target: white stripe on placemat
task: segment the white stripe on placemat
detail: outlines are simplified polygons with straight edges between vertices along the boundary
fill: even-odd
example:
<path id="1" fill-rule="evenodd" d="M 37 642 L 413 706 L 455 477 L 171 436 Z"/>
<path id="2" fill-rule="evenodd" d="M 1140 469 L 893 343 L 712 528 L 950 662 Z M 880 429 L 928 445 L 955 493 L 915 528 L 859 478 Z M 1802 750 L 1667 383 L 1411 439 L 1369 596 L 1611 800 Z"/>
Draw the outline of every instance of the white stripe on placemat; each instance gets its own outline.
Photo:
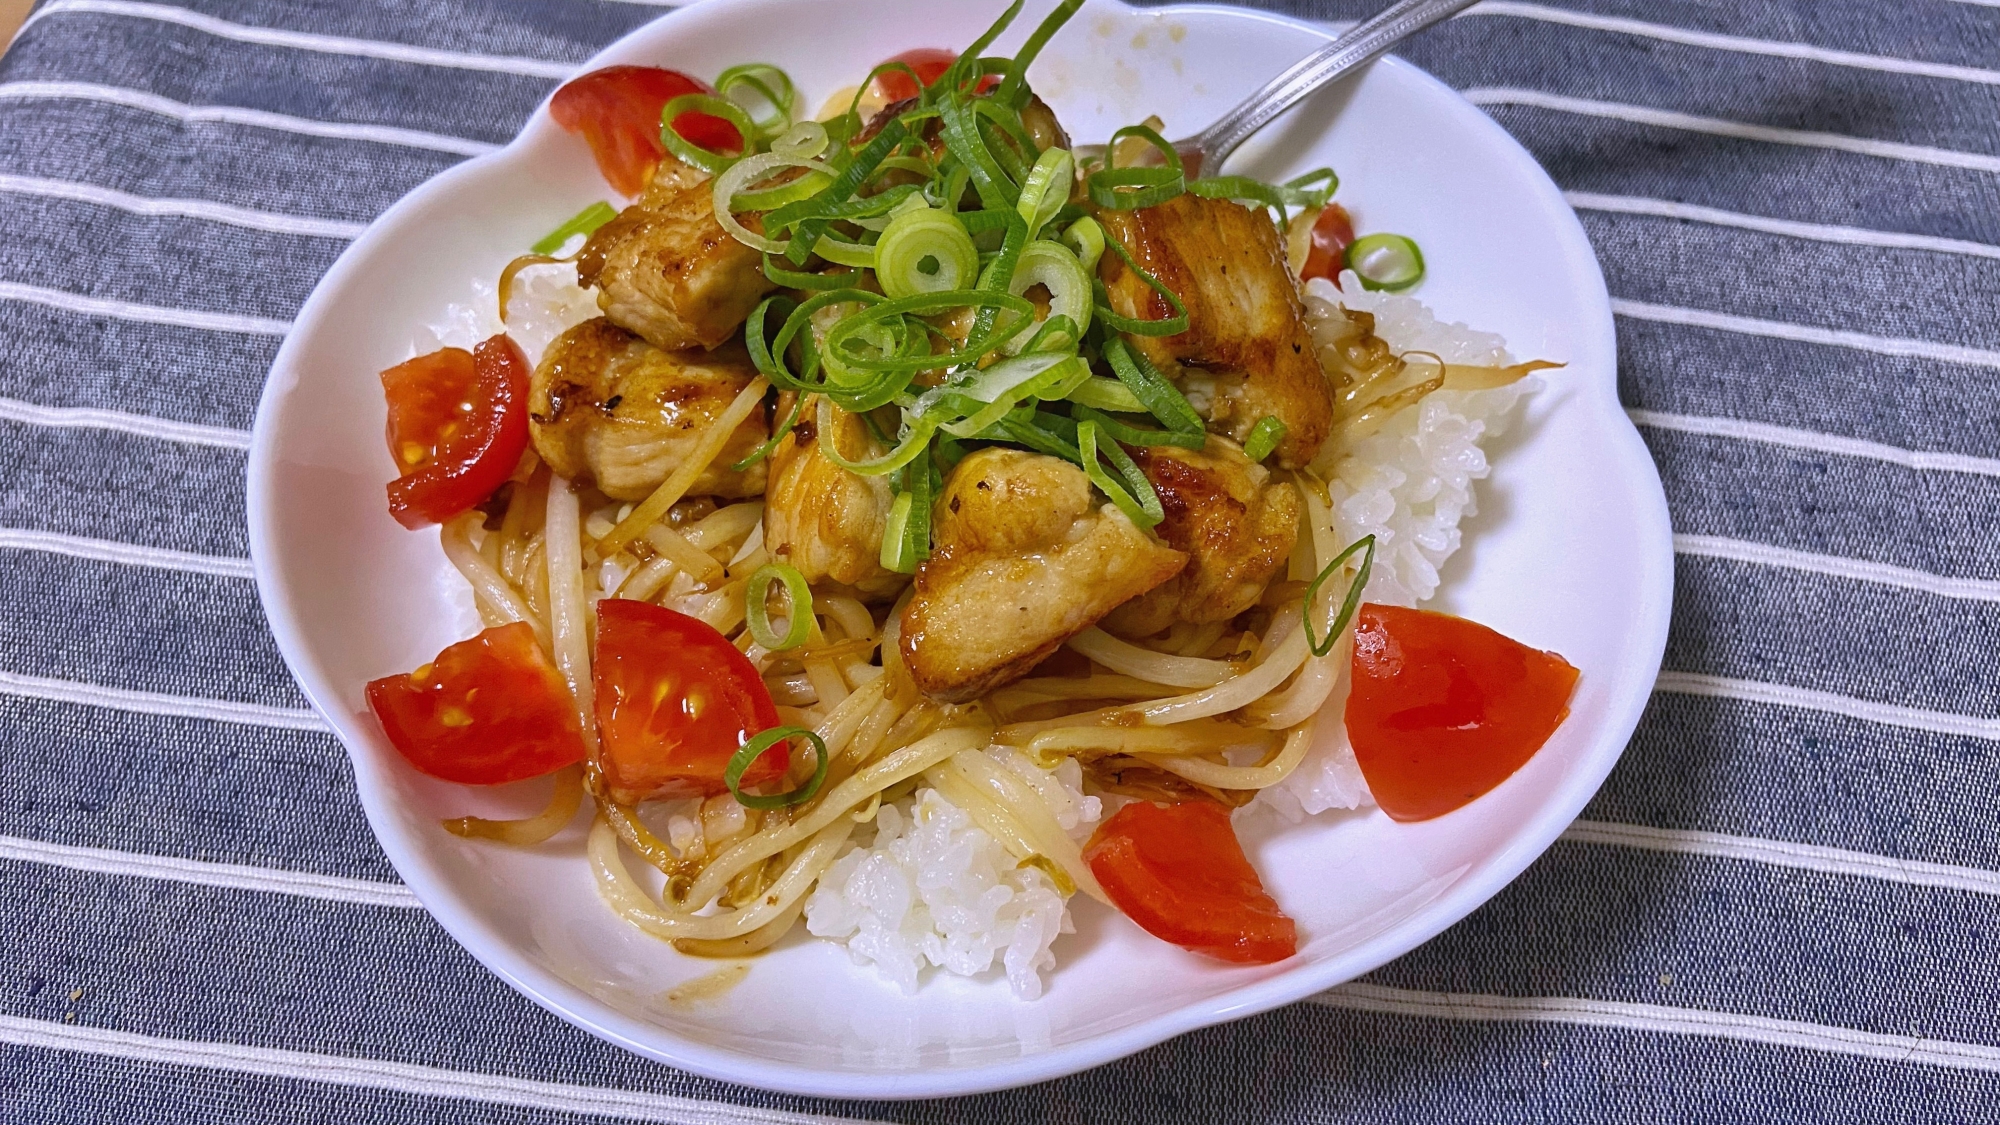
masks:
<path id="1" fill-rule="evenodd" d="M 1534 1022 L 1726 1039 L 1886 1061 L 1982 1071 L 2000 1071 L 2000 1047 L 1858 1030 L 1741 1014 L 1638 1003 L 1559 997 L 1530 997 L 1424 992 L 1351 982 L 1313 997 L 1312 1003 L 1363 1012 L 1478 1022 Z"/>
<path id="2" fill-rule="evenodd" d="M 1575 209 L 1670 218 L 1839 244 L 1925 251 L 2000 259 L 2000 245 L 1965 240 L 1843 226 L 1784 220 L 1653 198 L 1568 191 L 1563 196 Z"/>
<path id="3" fill-rule="evenodd" d="M 91 706 L 142 714 L 209 720 L 280 729 L 330 732 L 329 726 L 315 711 L 125 689 L 0 671 L 0 694 Z"/>
<path id="4" fill-rule="evenodd" d="M 86 538 L 30 529 L 0 527 L 0 548 L 37 551 L 133 566 L 140 566 L 225 577 L 247 579 L 252 577 L 251 561 L 246 558 L 211 556 L 163 548 L 149 547 L 113 541 Z"/>
<path id="5" fill-rule="evenodd" d="M 1580 98 L 1521 88 L 1471 88 L 1461 92 L 1467 99 L 1484 106 L 1501 105 L 1522 106 L 1623 121 L 1650 126 L 1780 144 L 1844 151 L 1869 156 L 2000 173 L 2000 156 L 1902 143 L 1842 134 L 1777 127 L 1602 100 Z"/>
<path id="6" fill-rule="evenodd" d="M 1676 533 L 1674 543 L 1678 553 L 1802 571 L 1916 590 L 1950 598 L 2000 603 L 2000 581 L 1950 577 L 1876 562 L 1824 555 L 1731 538 Z"/>
<path id="7" fill-rule="evenodd" d="M 467 156 L 480 155 L 497 150 L 499 145 L 391 126 L 321 121 L 235 106 L 189 106 L 146 91 L 80 82 L 52 81 L 19 81 L 0 84 L 0 99 L 33 100 L 85 100 L 142 110 L 192 123 L 218 123 L 248 126 L 323 138 L 353 140 L 410 147 Z"/>
<path id="8" fill-rule="evenodd" d="M 48 0 L 23 23 L 23 29 L 50 16 L 67 13 L 81 13 L 114 15 L 175 24 L 223 39 L 261 45 L 432 66 L 503 73 L 551 79 L 565 79 L 575 71 L 576 64 L 522 57 L 472 54 L 394 43 L 239 24 L 180 7 L 132 0 Z"/>
<path id="9" fill-rule="evenodd" d="M 1703 309 L 1658 304 L 1613 297 L 1611 302 L 1614 313 L 1628 318 L 1718 330 L 1768 338 L 1850 348 L 1890 356 L 1911 357 L 2000 369 L 2000 351 L 1909 338 L 1891 337 L 1749 317 Z"/>
<path id="10" fill-rule="evenodd" d="M 0 1042 L 27 1047 L 234 1073 L 538 1110 L 582 1114 L 675 1125 L 860 1125 L 861 1119 L 777 1110 L 666 1094 L 565 1084 L 372 1059 L 142 1035 L 79 1025 L 0 1015 Z"/>
<path id="11" fill-rule="evenodd" d="M 2000 71 L 1980 68 L 1860 53 L 1788 41 L 1770 40 L 1710 32 L 1511 0 L 1486 0 L 1463 14 L 1512 17 L 1635 36 L 1709 49 L 1810 61 L 1839 66 L 2000 86 Z M 60 4 L 75 0 L 53 0 Z"/>
<path id="12" fill-rule="evenodd" d="M 356 238 L 366 229 L 364 224 L 268 212 L 201 200 L 144 197 L 93 184 L 0 174 L 0 192 L 83 202 L 114 208 L 138 215 L 191 218 L 277 233 L 348 240 Z"/>
<path id="13" fill-rule="evenodd" d="M 84 315 L 205 330 L 282 337 L 292 327 L 287 321 L 207 311 L 153 306 L 113 299 L 93 297 L 61 290 L 0 280 L 0 300 L 12 300 L 38 304 Z"/>
<path id="14" fill-rule="evenodd" d="M 303 872 L 57 844 L 0 835 L 0 859 L 39 864 L 98 874 L 153 879 L 235 890 L 263 892 L 354 904 L 402 908 L 420 908 L 421 904 L 407 887 L 397 884 Z"/>
<path id="15" fill-rule="evenodd" d="M 1656 692 L 1723 698 L 1829 713 L 1864 721 L 1956 736 L 2000 740 L 2000 719 L 1933 711 L 1780 684 L 1695 673 L 1660 672 L 1655 687 Z"/>
<path id="16" fill-rule="evenodd" d="M 1648 826 L 1578 820 L 1561 837 L 1568 842 L 1741 860 L 1792 869 L 2000 896 L 2000 871 L 1903 859 L 1813 845 L 1703 831 L 1665 829 Z"/>
<path id="17" fill-rule="evenodd" d="M 1636 425 L 1654 429 L 1744 440 L 1784 447 L 1883 461 L 1918 471 L 1943 471 L 2000 477 L 2000 458 L 1912 450 L 1848 437 L 1723 417 L 1688 415 L 1634 408 L 1626 411 Z"/>
<path id="18" fill-rule="evenodd" d="M 58 429 L 113 430 L 119 433 L 196 445 L 212 445 L 219 449 L 250 449 L 250 431 L 198 425 L 192 422 L 173 422 L 143 414 L 128 414 L 120 410 L 103 410 L 80 406 L 47 406 L 14 398 L 0 398 L 0 418 L 33 426 L 47 426 Z"/>

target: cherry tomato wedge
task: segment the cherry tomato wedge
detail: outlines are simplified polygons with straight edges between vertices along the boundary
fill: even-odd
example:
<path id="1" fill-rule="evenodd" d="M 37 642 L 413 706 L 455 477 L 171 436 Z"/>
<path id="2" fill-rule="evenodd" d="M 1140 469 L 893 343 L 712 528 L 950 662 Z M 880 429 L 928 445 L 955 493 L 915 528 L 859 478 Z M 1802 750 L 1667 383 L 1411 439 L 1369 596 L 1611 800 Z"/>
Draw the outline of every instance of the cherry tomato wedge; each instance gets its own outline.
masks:
<path id="1" fill-rule="evenodd" d="M 654 170 L 667 151 L 660 135 L 662 110 L 668 101 L 686 94 L 713 94 L 709 86 L 683 73 L 654 67 L 612 66 L 579 76 L 560 87 L 550 102 L 550 115 L 565 131 L 582 134 L 607 182 L 618 192 L 631 198 L 643 192 Z M 733 124 L 721 117 L 688 111 L 677 116 L 673 126 L 688 141 L 712 151 L 740 151 L 744 142 Z"/>
<path id="2" fill-rule="evenodd" d="M 1492 789 L 1528 761 L 1568 715 L 1568 700 L 1581 673 L 1557 654 L 1529 648 L 1485 626 L 1456 616 L 1368 603 L 1359 610 L 1352 667 L 1352 688 L 1345 710 L 1347 732 L 1362 771 L 1379 806 L 1396 821 L 1423 821 L 1457 809 Z"/>
<path id="3" fill-rule="evenodd" d="M 526 410 L 530 368 L 518 347 L 502 333 L 482 343 L 470 354 L 461 349 L 446 349 L 410 360 L 380 373 L 388 408 L 387 439 L 400 476 L 387 487 L 389 511 L 410 530 L 446 521 L 477 506 L 511 477 L 529 440 Z"/>
<path id="4" fill-rule="evenodd" d="M 927 87 L 945 73 L 959 58 L 956 52 L 940 48 L 917 48 L 894 56 L 884 62 L 900 62 L 909 66 L 923 86 Z M 920 94 L 918 82 L 913 82 L 908 73 L 898 70 L 878 74 L 873 81 L 873 88 L 877 97 L 891 104 L 916 97 Z M 977 88 L 981 94 L 999 84 L 999 75 L 987 75 L 982 78 Z"/>
<path id="5" fill-rule="evenodd" d="M 1082 854 L 1111 901 L 1146 932 L 1196 953 L 1233 963 L 1260 964 L 1282 960 L 1296 953 L 1296 926 L 1265 890 L 1232 830 L 1229 810 L 1215 801 L 1195 800 L 1165 806 L 1143 801 L 1128 804 L 1096 829 Z"/>
<path id="6" fill-rule="evenodd" d="M 755 666 L 725 637 L 701 620 L 652 604 L 626 599 L 605 599 L 597 602 L 597 630 L 593 676 L 603 767 L 613 798 L 621 802 L 712 795 L 728 791 L 723 774 L 732 755 L 755 735 L 781 723 L 774 702 Z M 786 773 L 790 754 L 782 743 L 759 757 L 739 779 L 744 787 L 774 780 Z"/>
<path id="7" fill-rule="evenodd" d="M 1346 249 L 1356 238 L 1351 218 L 1339 203 L 1329 203 L 1322 209 L 1311 230 L 1311 245 L 1301 276 L 1302 282 L 1315 278 L 1324 278 L 1337 284 Z"/>
<path id="8" fill-rule="evenodd" d="M 471 784 L 498 784 L 536 777 L 582 760 L 585 755 L 576 708 L 564 679 L 541 650 L 529 625 L 519 622 L 486 630 L 472 639 L 447 646 L 433 662 L 412 673 L 374 680 L 365 687 L 369 703 L 395 748 L 423 773 L 449 781 Z"/>

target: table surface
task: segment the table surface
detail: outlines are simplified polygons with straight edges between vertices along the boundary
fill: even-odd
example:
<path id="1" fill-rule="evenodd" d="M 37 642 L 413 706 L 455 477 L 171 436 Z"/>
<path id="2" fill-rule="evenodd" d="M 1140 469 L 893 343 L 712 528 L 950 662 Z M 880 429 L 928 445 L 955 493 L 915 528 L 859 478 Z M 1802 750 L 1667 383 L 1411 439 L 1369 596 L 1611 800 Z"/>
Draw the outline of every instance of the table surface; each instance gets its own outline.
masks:
<path id="1" fill-rule="evenodd" d="M 1459 926 L 1361 982 L 1279 1011 L 1190 1035 L 1085 1075 L 986 1097 L 912 1104 L 830 1103 L 731 1088 L 648 1062 L 575 1032 L 518 997 L 453 945 L 397 884 L 360 815 L 344 753 L 310 713 L 275 653 L 249 580 L 242 506 L 246 430 L 285 323 L 348 240 L 397 197 L 470 153 L 505 142 L 551 88 L 550 64 L 573 65 L 661 9 L 595 0 L 44 0 L 0 69 L 0 817 L 0 1117 L 8 1121 L 1175 1121 L 1338 1122 L 2000 1121 L 2000 533 L 2000 0 L 1492 0 L 1410 44 L 1406 56 L 1462 90 L 1523 141 L 1567 192 L 1600 254 L 1619 317 L 1621 394 L 1660 464 L 1678 535 L 1677 607 L 1660 690 L 1623 760 L 1574 829 L 1514 884 Z M 1296 0 L 1270 6 L 1318 19 L 1357 19 L 1371 2 Z"/>

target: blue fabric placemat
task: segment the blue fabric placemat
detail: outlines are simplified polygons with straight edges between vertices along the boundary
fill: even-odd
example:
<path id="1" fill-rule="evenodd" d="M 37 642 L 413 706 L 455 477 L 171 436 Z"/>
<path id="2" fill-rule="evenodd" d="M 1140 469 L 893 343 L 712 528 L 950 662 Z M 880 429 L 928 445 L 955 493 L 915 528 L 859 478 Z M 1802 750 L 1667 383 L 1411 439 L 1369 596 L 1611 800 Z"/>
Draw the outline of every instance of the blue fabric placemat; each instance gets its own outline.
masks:
<path id="1" fill-rule="evenodd" d="M 1087 1122 L 2000 1122 L 2000 124 L 2000 0 L 1490 0 L 1404 52 L 1485 107 L 1551 170 L 1597 245 L 1619 314 L 1621 392 L 1658 460 L 1679 535 L 1677 607 L 1660 690 L 1623 761 L 1576 827 L 1516 883 L 1443 937 L 1358 983 L 1281 1011 L 1186 1036 L 1096 1072 L 990 1097 L 903 1105 L 818 1102 L 729 1087 L 656 1065 L 568 1029 L 472 962 L 402 891 L 363 822 L 342 748 L 317 728 L 267 636 L 245 561 L 243 455 L 258 391 L 288 319 L 349 238 L 399 196 L 458 160 L 506 142 L 562 73 L 660 9 L 636 3 L 441 0 L 47 0 L 0 67 L 0 976 L 0 1120 L 25 1123 L 235 1121 Z M 1357 19 L 1375 0 L 1272 5 L 1318 19 Z"/>

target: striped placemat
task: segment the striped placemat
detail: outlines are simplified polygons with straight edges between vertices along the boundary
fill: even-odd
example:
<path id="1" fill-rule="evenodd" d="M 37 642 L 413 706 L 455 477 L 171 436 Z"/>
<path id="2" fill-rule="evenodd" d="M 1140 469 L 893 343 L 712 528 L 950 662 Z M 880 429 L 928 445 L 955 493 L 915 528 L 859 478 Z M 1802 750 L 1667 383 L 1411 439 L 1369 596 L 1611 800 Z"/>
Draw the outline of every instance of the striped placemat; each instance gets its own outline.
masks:
<path id="1" fill-rule="evenodd" d="M 518 997 L 448 940 L 397 883 L 360 816 L 346 759 L 290 681 L 261 620 L 245 557 L 243 457 L 260 384 L 290 317 L 348 239 L 400 195 L 459 160 L 503 144 L 562 75 L 659 8 L 598 0 L 189 0 L 45 0 L 0 65 L 0 782 L 0 1120 L 13 1121 L 995 1121 L 2000 1121 L 2000 95 L 2000 0 L 1488 0 L 1404 52 L 1485 107 L 1551 170 L 1599 249 L 1619 318 L 1622 396 L 1658 459 L 1678 533 L 1677 603 L 1666 674 L 1627 755 L 1579 824 L 1515 884 L 1455 929 L 1361 982 L 1056 1083 L 975 1099 L 902 1105 L 816 1102 L 728 1087 L 647 1062 L 574 1031 Z M 1271 4 L 1318 20 L 1353 20 L 1375 4 Z"/>

